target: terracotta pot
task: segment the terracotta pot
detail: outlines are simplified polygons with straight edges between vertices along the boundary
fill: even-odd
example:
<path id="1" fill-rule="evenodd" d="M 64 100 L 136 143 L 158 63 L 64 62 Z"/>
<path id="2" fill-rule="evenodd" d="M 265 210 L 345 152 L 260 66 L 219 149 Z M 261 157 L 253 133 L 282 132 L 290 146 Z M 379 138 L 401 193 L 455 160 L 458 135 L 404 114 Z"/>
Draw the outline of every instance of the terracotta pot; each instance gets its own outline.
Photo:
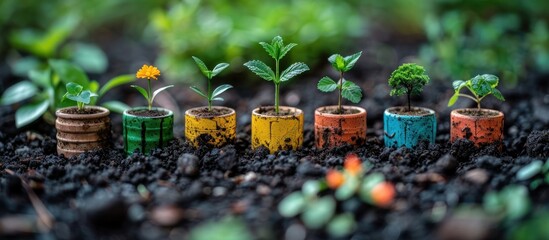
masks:
<path id="1" fill-rule="evenodd" d="M 482 144 L 488 144 L 496 142 L 503 142 L 504 114 L 499 111 L 488 109 L 481 109 L 481 111 L 488 115 L 482 116 L 476 116 L 466 113 L 469 112 L 477 112 L 477 109 L 467 108 L 469 109 L 456 109 L 451 112 L 451 124 L 450 135 L 451 133 L 450 141 L 453 142 L 458 139 L 462 138 L 467 139 L 473 142 L 478 146 Z"/>
<path id="2" fill-rule="evenodd" d="M 144 111 L 148 109 L 147 107 L 139 107 L 124 111 L 123 116 L 123 132 L 125 151 L 128 155 L 132 154 L 137 148 L 142 154 L 149 154 L 152 149 L 165 147 L 167 143 L 173 139 L 173 112 L 170 110 L 162 108 L 153 108 L 151 109 L 165 112 L 165 114 L 161 116 L 142 116 L 131 113 L 134 111 Z"/>
<path id="3" fill-rule="evenodd" d="M 111 129 L 109 116 L 110 112 L 108 109 L 96 106 L 86 106 L 86 109 L 94 109 L 98 112 L 91 114 L 77 114 L 69 113 L 67 112 L 78 108 L 74 107 L 63 108 L 56 111 L 56 119 L 55 124 L 57 132 L 56 136 L 57 140 L 57 151 L 59 155 L 63 155 L 68 158 L 87 151 L 97 150 L 108 146 L 111 138 Z"/>
<path id="4" fill-rule="evenodd" d="M 198 110 L 207 109 L 207 106 L 203 107 L 193 108 L 185 112 L 185 138 L 196 147 L 203 145 L 208 145 L 214 147 L 220 147 L 224 145 L 234 143 L 236 136 L 236 113 L 234 109 L 226 107 L 216 106 L 212 106 L 212 110 L 215 109 L 224 110 L 229 113 L 216 116 L 201 116 L 196 113 L 200 113 Z"/>
<path id="5" fill-rule="evenodd" d="M 333 147 L 341 145 L 345 143 L 353 145 L 358 145 L 364 142 L 366 138 L 366 133 L 367 127 L 366 123 L 367 113 L 365 109 L 359 107 L 349 106 L 341 106 L 345 109 L 350 109 L 355 111 L 357 113 L 347 114 L 332 114 L 331 112 L 335 111 L 339 106 L 325 106 L 315 109 L 315 140 L 317 148 Z"/>
<path id="6" fill-rule="evenodd" d="M 255 149 L 261 146 L 265 146 L 273 153 L 279 150 L 289 150 L 296 149 L 302 146 L 303 138 L 303 114 L 302 110 L 293 107 L 279 106 L 280 112 L 288 112 L 288 115 L 274 116 L 263 114 L 265 112 L 274 109 L 274 107 L 263 107 L 254 109 L 252 113 L 251 130 L 251 141 L 252 149 Z"/>
<path id="7" fill-rule="evenodd" d="M 413 109 L 421 109 L 428 113 L 421 115 L 405 115 L 396 113 L 395 111 L 400 108 L 405 108 L 403 107 L 393 107 L 385 110 L 384 115 L 384 129 L 385 133 L 384 140 L 386 147 L 399 147 L 404 146 L 408 148 L 414 147 L 422 140 L 428 140 L 431 144 L 435 142 L 436 131 L 437 127 L 435 112 L 431 109 L 418 107 L 413 107 Z"/>

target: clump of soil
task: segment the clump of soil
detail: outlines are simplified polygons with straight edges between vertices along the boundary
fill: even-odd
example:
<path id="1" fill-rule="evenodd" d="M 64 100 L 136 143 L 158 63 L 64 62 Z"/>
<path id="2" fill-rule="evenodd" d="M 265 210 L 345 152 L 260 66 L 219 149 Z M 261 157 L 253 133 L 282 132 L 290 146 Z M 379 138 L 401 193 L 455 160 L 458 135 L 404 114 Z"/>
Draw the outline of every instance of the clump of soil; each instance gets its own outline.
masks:
<path id="1" fill-rule="evenodd" d="M 71 114 L 86 114 L 86 115 L 99 113 L 103 111 L 100 110 L 95 108 L 86 108 L 86 107 L 81 110 L 80 110 L 77 108 L 66 108 L 61 110 L 62 113 Z"/>
<path id="2" fill-rule="evenodd" d="M 422 116 L 431 114 L 430 112 L 422 108 L 415 107 L 411 107 L 411 109 L 409 109 L 406 107 L 395 107 L 389 110 L 390 114 L 391 113 L 402 115 L 418 116 Z"/>
<path id="3" fill-rule="evenodd" d="M 132 110 L 128 111 L 128 114 L 145 117 L 158 117 L 167 116 L 168 114 L 168 112 L 163 110 L 155 110 L 141 109 L 139 110 Z"/>
<path id="4" fill-rule="evenodd" d="M 487 109 L 479 109 L 481 110 L 473 109 L 461 109 L 457 110 L 458 113 L 469 116 L 475 116 L 482 117 L 497 116 L 498 114 L 498 112 L 493 110 Z"/>
<path id="5" fill-rule="evenodd" d="M 229 108 L 213 107 L 210 111 L 207 106 L 202 108 L 196 108 L 191 110 L 190 113 L 199 117 L 208 118 L 229 114 L 232 112 Z"/>

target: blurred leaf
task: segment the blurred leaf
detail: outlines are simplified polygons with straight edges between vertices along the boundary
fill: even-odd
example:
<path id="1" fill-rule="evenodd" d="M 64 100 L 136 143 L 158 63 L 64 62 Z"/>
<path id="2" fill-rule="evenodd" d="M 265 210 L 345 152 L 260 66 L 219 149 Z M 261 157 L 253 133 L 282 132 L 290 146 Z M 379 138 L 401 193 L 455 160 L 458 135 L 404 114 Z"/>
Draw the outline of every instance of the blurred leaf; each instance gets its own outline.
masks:
<path id="1" fill-rule="evenodd" d="M 28 99 L 32 97 L 36 94 L 38 90 L 35 85 L 28 81 L 22 81 L 13 85 L 5 90 L 0 100 L 0 104 L 5 105 L 7 105 L 19 102 Z"/>
<path id="2" fill-rule="evenodd" d="M 335 206 L 336 204 L 334 199 L 330 196 L 325 196 L 315 201 L 308 202 L 307 206 L 305 210 L 301 216 L 301 218 L 307 227 L 313 229 L 317 229 L 325 225 L 331 219 L 335 212 Z"/>
<path id="3" fill-rule="evenodd" d="M 117 101 L 108 101 L 101 104 L 102 106 L 108 109 L 112 112 L 113 112 L 121 114 L 126 110 L 131 108 L 130 107 L 124 103 Z"/>
<path id="4" fill-rule="evenodd" d="M 31 70 L 28 75 L 28 76 L 33 83 L 37 85 L 45 88 L 51 85 L 52 84 L 50 80 L 51 75 L 51 71 L 50 69 L 46 69 L 44 70 Z"/>
<path id="5" fill-rule="evenodd" d="M 337 238 L 345 237 L 354 231 L 356 227 L 356 222 L 355 222 L 353 214 L 349 213 L 343 213 L 345 214 L 340 214 L 336 216 L 332 219 L 328 225 L 327 230 L 330 235 Z"/>
<path id="6" fill-rule="evenodd" d="M 517 172 L 516 176 L 518 180 L 526 180 L 531 178 L 541 172 L 543 164 L 543 162 L 538 160 L 536 160 L 527 165 L 523 167 Z"/>
<path id="7" fill-rule="evenodd" d="M 350 176 L 346 176 L 345 178 L 345 182 L 338 188 L 337 189 L 335 193 L 335 196 L 337 200 L 342 201 L 346 200 L 352 197 L 357 191 L 360 183 L 358 179 L 356 177 Z"/>
<path id="8" fill-rule="evenodd" d="M 53 59 L 48 61 L 50 65 L 54 71 L 59 77 L 62 82 L 66 83 L 73 82 L 83 86 L 84 88 L 88 88 L 89 84 L 89 80 L 87 76 L 82 69 L 75 65 L 65 60 L 55 60 Z"/>
<path id="9" fill-rule="evenodd" d="M 519 222 L 517 226 L 516 224 L 511 231 L 509 239 L 522 240 L 535 240 L 546 239 L 549 235 L 549 228 L 546 226 L 549 221 L 549 214 L 546 210 L 537 214 L 533 217 L 527 220 Z"/>
<path id="10" fill-rule="evenodd" d="M 129 83 L 135 81 L 135 75 L 128 74 L 126 75 L 121 75 L 114 78 L 110 80 L 106 83 L 101 88 L 98 92 L 98 95 L 101 96 L 105 95 L 108 91 L 115 87 Z"/>
<path id="11" fill-rule="evenodd" d="M 319 181 L 313 180 L 308 180 L 303 184 L 302 189 L 302 191 L 305 197 L 310 198 L 315 197 L 322 189 L 322 187 Z"/>
<path id="12" fill-rule="evenodd" d="M 16 127 L 19 128 L 27 125 L 31 123 L 37 119 L 41 116 L 47 111 L 49 104 L 48 100 L 42 100 L 42 101 L 25 105 L 16 110 L 15 118 L 16 122 Z"/>
<path id="13" fill-rule="evenodd" d="M 499 192 L 491 192 L 487 193 L 484 197 L 484 206 L 485 210 L 493 214 L 503 214 L 506 218 L 511 220 L 520 218 L 527 214 L 530 210 L 531 206 L 530 200 L 528 194 L 528 190 L 524 186 L 516 185 L 507 186 Z"/>
<path id="14" fill-rule="evenodd" d="M 368 175 L 364 178 L 360 187 L 360 193 L 359 191 L 362 200 L 370 203 L 374 203 L 373 202 L 370 195 L 371 190 L 380 183 L 381 183 L 386 180 L 385 179 L 384 175 L 380 173 L 373 173 Z"/>
<path id="15" fill-rule="evenodd" d="M 278 208 L 279 213 L 284 217 L 293 217 L 301 213 L 304 209 L 306 205 L 306 203 L 304 195 L 300 192 L 293 192 L 287 196 L 279 203 Z"/>
<path id="16" fill-rule="evenodd" d="M 36 57 L 30 56 L 25 57 L 19 58 L 10 64 L 11 70 L 15 76 L 25 77 L 28 76 L 29 72 L 40 68 L 42 64 L 41 63 Z"/>
<path id="17" fill-rule="evenodd" d="M 238 218 L 230 217 L 225 217 L 219 221 L 210 221 L 202 224 L 192 229 L 189 234 L 189 240 L 211 240 L 215 239 L 234 240 L 252 240 L 252 237 L 246 226 L 244 222 Z"/>
<path id="18" fill-rule="evenodd" d="M 83 43 L 73 43 L 65 47 L 64 51 L 68 53 L 69 58 L 75 63 L 81 67 L 87 72 L 92 73 L 103 73 L 107 70 L 108 64 L 108 60 L 106 54 L 98 47 L 96 45 Z"/>

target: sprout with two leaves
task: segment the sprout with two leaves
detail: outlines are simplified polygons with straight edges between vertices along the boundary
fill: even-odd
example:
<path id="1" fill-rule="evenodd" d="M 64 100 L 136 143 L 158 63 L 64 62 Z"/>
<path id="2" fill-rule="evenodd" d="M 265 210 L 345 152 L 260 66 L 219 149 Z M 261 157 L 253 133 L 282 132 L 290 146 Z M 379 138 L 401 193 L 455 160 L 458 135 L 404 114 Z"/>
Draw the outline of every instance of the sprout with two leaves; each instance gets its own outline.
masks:
<path id="1" fill-rule="evenodd" d="M 67 92 L 63 95 L 62 102 L 66 99 L 68 99 L 72 100 L 76 102 L 78 111 L 80 112 L 84 111 L 85 105 L 86 104 L 90 104 L 91 100 L 92 97 L 96 97 L 99 96 L 95 93 L 94 93 L 89 90 L 83 90 L 83 86 L 73 82 L 70 82 L 66 84 L 66 88 Z"/>

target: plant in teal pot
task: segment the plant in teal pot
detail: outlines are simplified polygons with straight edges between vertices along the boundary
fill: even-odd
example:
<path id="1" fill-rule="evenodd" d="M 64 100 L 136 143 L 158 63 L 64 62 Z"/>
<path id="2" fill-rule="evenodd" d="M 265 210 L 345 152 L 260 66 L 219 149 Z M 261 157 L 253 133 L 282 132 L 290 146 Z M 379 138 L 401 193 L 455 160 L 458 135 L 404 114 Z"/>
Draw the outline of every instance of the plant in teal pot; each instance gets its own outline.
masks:
<path id="1" fill-rule="evenodd" d="M 146 99 L 148 103 L 148 107 L 137 107 L 124 111 L 123 116 L 123 134 L 125 151 L 128 155 L 133 153 L 134 151 L 138 151 L 144 154 L 149 154 L 152 149 L 165 147 L 169 141 L 173 139 L 173 113 L 171 110 L 152 106 L 155 97 L 162 91 L 174 86 L 172 85 L 166 86 L 158 89 L 153 92 L 151 88 L 151 79 L 157 80 L 161 72 L 154 66 L 143 65 L 143 67 L 137 72 L 136 77 L 142 79 L 146 79 L 148 84 L 148 89 L 135 85 L 130 85 L 139 91 Z"/>
<path id="2" fill-rule="evenodd" d="M 390 147 L 400 147 L 404 146 L 408 148 L 415 147 L 420 141 L 425 140 L 429 142 L 434 143 L 436 132 L 436 117 L 434 111 L 427 108 L 411 106 L 410 100 L 412 95 L 419 95 L 423 91 L 423 87 L 428 83 L 430 79 L 425 73 L 425 69 L 419 65 L 411 63 L 407 63 L 398 67 L 391 75 L 389 81 L 389 85 L 391 88 L 390 96 L 396 96 L 407 95 L 407 106 L 392 107 L 385 110 L 384 115 L 384 128 L 385 134 L 384 138 L 385 146 Z"/>

